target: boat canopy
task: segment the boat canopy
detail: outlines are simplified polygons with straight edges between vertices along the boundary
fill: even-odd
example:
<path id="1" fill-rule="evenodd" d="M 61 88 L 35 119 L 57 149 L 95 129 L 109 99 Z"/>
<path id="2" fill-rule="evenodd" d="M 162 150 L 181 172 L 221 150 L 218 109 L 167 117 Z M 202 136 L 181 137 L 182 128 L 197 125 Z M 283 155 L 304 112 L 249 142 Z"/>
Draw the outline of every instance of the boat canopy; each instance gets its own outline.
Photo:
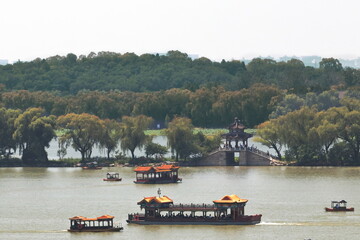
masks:
<path id="1" fill-rule="evenodd" d="M 135 172 L 155 172 L 155 168 L 151 166 L 144 166 L 146 167 L 142 166 L 140 166 L 134 169 Z"/>
<path id="2" fill-rule="evenodd" d="M 168 165 L 163 164 L 165 165 L 162 165 L 158 167 L 156 167 L 156 171 L 159 172 L 169 171 L 173 171 L 178 169 L 181 167 L 170 164 Z"/>
<path id="3" fill-rule="evenodd" d="M 234 195 L 227 195 L 222 198 L 219 200 L 215 200 L 212 202 L 220 204 L 225 203 L 225 204 L 234 203 L 245 203 L 249 201 L 246 199 L 242 199 L 238 197 L 239 196 L 232 194 Z"/>
<path id="4" fill-rule="evenodd" d="M 164 197 L 146 197 L 142 200 L 139 203 L 138 201 L 138 205 L 144 204 L 159 203 L 157 204 L 169 203 L 173 203 L 173 200 L 166 196 L 162 196 Z"/>
<path id="5" fill-rule="evenodd" d="M 71 218 L 68 219 L 70 220 L 74 220 L 89 221 L 97 221 L 106 220 L 110 220 L 114 218 L 114 216 L 106 215 L 101 216 L 96 218 L 89 218 L 81 216 L 75 216 Z"/>
<path id="6" fill-rule="evenodd" d="M 164 164 L 162 165 L 157 167 L 149 166 L 140 166 L 134 169 L 135 172 L 140 172 L 144 173 L 153 172 L 172 172 L 177 170 L 181 167 L 170 164 Z"/>

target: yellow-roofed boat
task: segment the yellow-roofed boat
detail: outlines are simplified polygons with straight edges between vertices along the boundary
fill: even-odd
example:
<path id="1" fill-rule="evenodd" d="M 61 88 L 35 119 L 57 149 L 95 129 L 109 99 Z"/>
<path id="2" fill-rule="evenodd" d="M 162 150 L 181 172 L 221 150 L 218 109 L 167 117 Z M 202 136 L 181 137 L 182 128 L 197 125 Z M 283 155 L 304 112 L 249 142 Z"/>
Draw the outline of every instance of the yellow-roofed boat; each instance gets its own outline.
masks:
<path id="1" fill-rule="evenodd" d="M 132 224 L 149 225 L 250 225 L 260 223 L 262 215 L 261 214 L 251 215 L 245 215 L 244 207 L 248 201 L 247 199 L 242 199 L 235 195 L 227 195 L 220 199 L 213 201 L 213 204 L 174 204 L 172 199 L 166 196 L 161 197 L 159 193 L 159 197 L 146 197 L 137 203 L 139 204 L 141 209 L 145 209 L 145 214 L 129 214 L 127 222 Z"/>
<path id="2" fill-rule="evenodd" d="M 123 227 L 120 225 L 115 226 L 113 222 L 114 216 L 107 215 L 103 215 L 103 216 L 95 218 L 88 218 L 80 216 L 76 216 L 71 218 L 69 218 L 70 222 L 70 228 L 67 230 L 70 232 L 115 232 L 123 230 Z"/>

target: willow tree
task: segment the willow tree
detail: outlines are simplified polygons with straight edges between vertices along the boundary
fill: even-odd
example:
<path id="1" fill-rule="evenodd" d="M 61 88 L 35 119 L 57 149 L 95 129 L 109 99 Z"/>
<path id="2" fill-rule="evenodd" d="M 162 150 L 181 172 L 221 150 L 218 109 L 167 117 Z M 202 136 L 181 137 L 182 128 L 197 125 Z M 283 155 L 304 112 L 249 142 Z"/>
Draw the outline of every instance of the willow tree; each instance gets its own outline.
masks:
<path id="1" fill-rule="evenodd" d="M 80 152 L 82 159 L 81 161 L 84 162 L 86 158 L 90 158 L 94 145 L 100 143 L 103 136 L 104 122 L 96 116 L 85 113 L 81 114 L 70 113 L 66 115 L 60 116 L 57 121 L 58 126 L 64 129 L 65 133 L 59 137 L 59 144 L 61 148 L 66 148 L 71 145 L 75 150 Z"/>
<path id="2" fill-rule="evenodd" d="M 267 121 L 261 124 L 257 127 L 256 136 L 253 141 L 259 142 L 264 145 L 275 150 L 277 154 L 278 159 L 281 160 L 282 158 L 281 149 L 282 151 L 283 143 L 281 137 L 281 125 L 279 120 L 277 119 L 272 119 L 269 121 Z"/>
<path id="3" fill-rule="evenodd" d="M 21 111 L 19 110 L 0 108 L 0 157 L 3 156 L 8 159 L 12 153 L 16 151 L 16 142 L 14 138 L 13 139 L 13 134 L 15 131 L 15 125 L 14 127 L 15 120 L 21 113 Z"/>
<path id="4" fill-rule="evenodd" d="M 121 148 L 124 151 L 130 150 L 132 157 L 133 161 L 135 157 L 134 151 L 137 148 L 141 149 L 146 143 L 148 139 L 144 132 L 150 125 L 153 121 L 153 119 L 144 115 L 140 115 L 135 117 L 124 116 L 122 119 L 120 132 Z"/>
<path id="5" fill-rule="evenodd" d="M 352 153 L 351 155 L 353 164 L 358 166 L 360 163 L 360 111 L 356 110 L 351 110 L 346 107 L 342 107 L 338 108 L 333 108 L 328 110 L 336 112 L 336 116 L 334 119 L 339 130 L 338 135 L 341 140 L 345 142 L 347 146 L 351 149 Z"/>
<path id="6" fill-rule="evenodd" d="M 104 127 L 103 136 L 100 141 L 100 145 L 99 143 L 100 148 L 106 149 L 107 157 L 109 159 L 110 159 L 110 155 L 116 148 L 117 147 L 120 140 L 121 134 L 121 127 L 120 123 L 114 120 L 105 119 L 104 122 Z"/>
<path id="7" fill-rule="evenodd" d="M 25 164 L 31 164 L 35 162 L 48 162 L 47 153 L 44 147 L 49 147 L 49 143 L 56 135 L 54 129 L 55 129 L 56 117 L 54 116 L 44 116 L 44 110 L 40 108 L 30 108 L 21 114 L 16 118 L 14 126 L 15 130 L 13 137 L 16 141 L 20 148 L 20 151 L 22 151 L 22 159 Z"/>
<path id="8" fill-rule="evenodd" d="M 179 161 L 179 157 L 184 159 L 194 153 L 195 147 L 194 143 L 193 126 L 190 119 L 180 117 L 176 117 L 170 122 L 167 130 L 166 131 L 166 135 L 168 139 L 168 144 L 174 154 L 175 151 L 176 161 Z"/>

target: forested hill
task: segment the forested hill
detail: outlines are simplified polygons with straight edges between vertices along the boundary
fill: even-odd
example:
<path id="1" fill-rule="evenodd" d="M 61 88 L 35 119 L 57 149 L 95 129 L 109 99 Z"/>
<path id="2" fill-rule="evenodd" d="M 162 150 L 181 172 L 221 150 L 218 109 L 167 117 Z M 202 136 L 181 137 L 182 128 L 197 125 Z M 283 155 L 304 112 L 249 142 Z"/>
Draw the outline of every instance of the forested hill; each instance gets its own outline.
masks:
<path id="1" fill-rule="evenodd" d="M 246 65 L 242 62 L 237 60 L 229 61 L 214 62 L 204 57 L 193 60 L 185 53 L 177 51 L 170 51 L 165 55 L 144 54 L 140 56 L 132 53 L 123 54 L 108 52 L 91 53 L 87 56 L 77 56 L 71 53 L 66 56 L 55 56 L 44 59 L 38 59 L 28 62 L 21 62 L 0 66 L 0 86 L 6 91 L 17 90 L 42 91 L 57 91 L 63 94 L 75 94 L 82 90 L 96 90 L 105 91 L 114 90 L 140 92 L 158 91 L 179 88 L 194 91 L 202 87 L 209 87 L 222 86 L 227 90 L 237 90 L 248 88 L 257 83 L 276 86 L 281 89 L 287 89 L 289 93 L 304 94 L 310 92 L 321 92 L 332 89 L 346 89 L 353 86 L 358 86 L 360 82 L 360 70 L 349 68 L 343 68 L 339 61 L 332 58 L 322 59 L 318 68 L 306 67 L 300 60 L 294 59 L 284 62 L 277 62 L 273 60 L 256 58 Z"/>

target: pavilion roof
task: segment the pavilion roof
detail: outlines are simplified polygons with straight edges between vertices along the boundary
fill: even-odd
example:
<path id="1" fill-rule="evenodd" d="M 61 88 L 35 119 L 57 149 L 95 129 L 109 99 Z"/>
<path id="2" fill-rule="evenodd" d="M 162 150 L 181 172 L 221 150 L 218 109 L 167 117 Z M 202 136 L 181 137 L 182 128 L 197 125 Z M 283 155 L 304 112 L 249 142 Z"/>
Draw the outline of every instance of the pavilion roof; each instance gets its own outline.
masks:
<path id="1" fill-rule="evenodd" d="M 212 202 L 217 203 L 245 203 L 249 200 L 246 199 L 242 199 L 238 197 L 239 196 L 232 194 L 234 195 L 227 195 L 222 198 L 219 200 L 215 200 Z"/>
<path id="2" fill-rule="evenodd" d="M 235 122 L 229 125 L 229 129 L 240 129 L 242 130 L 246 128 L 240 121 L 240 120 L 236 117 L 234 121 Z"/>
<path id="3" fill-rule="evenodd" d="M 138 204 L 147 203 L 157 203 L 161 204 L 166 203 L 173 203 L 173 200 L 166 196 L 159 197 L 155 197 L 155 196 L 153 197 L 146 197 L 142 200 L 139 202 L 138 203 Z"/>
<path id="4" fill-rule="evenodd" d="M 93 218 L 89 218 L 81 216 L 75 216 L 71 218 L 68 219 L 72 220 L 75 220 L 90 221 L 107 220 L 115 218 L 113 217 L 115 216 L 108 215 L 104 215 L 99 217 Z"/>

